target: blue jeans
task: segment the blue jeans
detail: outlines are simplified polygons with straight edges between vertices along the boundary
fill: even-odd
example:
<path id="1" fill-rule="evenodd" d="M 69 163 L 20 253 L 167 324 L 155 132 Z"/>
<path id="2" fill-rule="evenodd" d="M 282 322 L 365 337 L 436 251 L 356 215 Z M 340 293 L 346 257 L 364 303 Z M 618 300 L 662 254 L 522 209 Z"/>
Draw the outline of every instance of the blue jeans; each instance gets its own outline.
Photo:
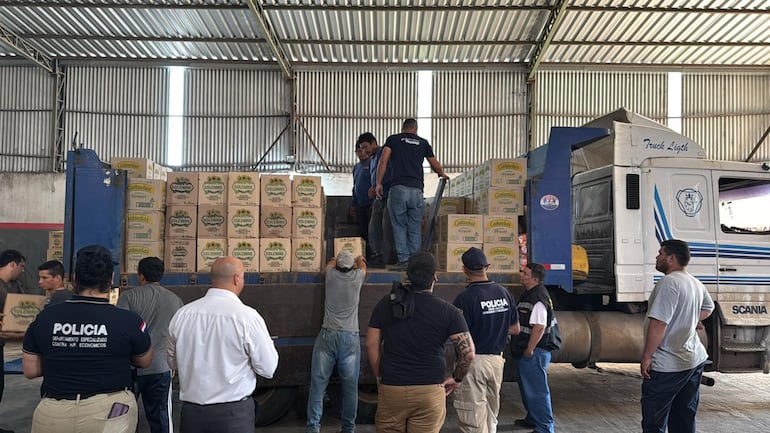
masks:
<path id="1" fill-rule="evenodd" d="M 407 262 L 409 257 L 419 251 L 421 247 L 421 225 L 424 208 L 424 199 L 422 190 L 401 185 L 395 185 L 390 188 L 387 206 L 391 219 L 394 242 L 399 262 Z"/>
<path id="2" fill-rule="evenodd" d="M 319 433 L 323 407 L 323 396 L 335 365 L 341 382 L 342 398 L 342 409 L 341 420 L 343 433 L 354 433 L 358 402 L 358 384 L 361 353 L 359 332 L 354 332 L 322 328 L 314 344 L 311 368 L 311 380 L 307 410 L 307 416 L 306 433 Z"/>
<path id="3" fill-rule="evenodd" d="M 535 431 L 539 433 L 554 433 L 554 423 L 550 391 L 548 383 L 547 370 L 551 360 L 551 353 L 547 350 L 536 347 L 533 356 L 529 358 L 522 356 L 518 359 L 518 383 L 523 405 L 527 412 L 526 420 L 535 425 Z"/>
<path id="4" fill-rule="evenodd" d="M 696 429 L 695 419 L 699 403 L 699 390 L 704 366 L 703 364 L 693 369 L 677 372 L 663 372 L 651 371 L 651 379 L 643 380 L 641 401 L 642 413 L 642 425 L 643 433 L 664 433 L 667 426 L 670 433 L 695 433 Z"/>
<path id="5" fill-rule="evenodd" d="M 171 378 L 170 372 L 163 373 L 137 376 L 136 381 L 136 395 L 138 399 L 141 395 L 146 417 L 150 428 L 151 433 L 169 433 L 173 432 L 173 428 L 171 418 L 171 400 L 170 396 Z"/>

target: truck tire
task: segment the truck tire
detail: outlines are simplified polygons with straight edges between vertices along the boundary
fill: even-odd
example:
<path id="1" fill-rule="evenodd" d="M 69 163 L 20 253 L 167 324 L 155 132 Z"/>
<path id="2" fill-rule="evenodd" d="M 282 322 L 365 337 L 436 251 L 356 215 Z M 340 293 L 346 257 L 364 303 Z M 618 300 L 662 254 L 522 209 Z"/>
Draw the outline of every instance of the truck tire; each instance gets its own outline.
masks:
<path id="1" fill-rule="evenodd" d="M 295 399 L 297 392 L 297 387 L 271 387 L 267 388 L 258 388 L 252 396 L 258 406 L 258 410 L 256 419 L 255 426 L 260 427 L 269 425 L 279 420 L 291 407 Z"/>
<path id="2" fill-rule="evenodd" d="M 374 424 L 378 401 L 377 386 L 374 384 L 370 385 L 360 384 L 358 394 L 358 406 L 357 411 L 356 424 Z M 338 383 L 328 384 L 327 390 L 329 413 L 335 417 L 340 418 L 342 409 L 341 405 L 342 397 L 340 386 Z"/>

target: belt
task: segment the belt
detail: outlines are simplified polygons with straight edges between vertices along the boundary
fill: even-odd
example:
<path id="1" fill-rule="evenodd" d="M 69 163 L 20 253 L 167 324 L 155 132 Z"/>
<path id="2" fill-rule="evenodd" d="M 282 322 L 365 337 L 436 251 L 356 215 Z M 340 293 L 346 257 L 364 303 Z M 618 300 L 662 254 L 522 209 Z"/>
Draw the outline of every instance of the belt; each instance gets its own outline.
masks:
<path id="1" fill-rule="evenodd" d="M 503 352 L 498 352 L 500 353 L 476 353 L 476 355 L 496 356 L 503 356 Z"/>
<path id="2" fill-rule="evenodd" d="M 103 392 L 82 393 L 74 394 L 50 394 L 46 393 L 45 398 L 48 398 L 58 400 L 83 400 L 99 395 L 106 395 L 126 391 L 131 389 L 129 388 L 118 389 L 118 390 Z"/>

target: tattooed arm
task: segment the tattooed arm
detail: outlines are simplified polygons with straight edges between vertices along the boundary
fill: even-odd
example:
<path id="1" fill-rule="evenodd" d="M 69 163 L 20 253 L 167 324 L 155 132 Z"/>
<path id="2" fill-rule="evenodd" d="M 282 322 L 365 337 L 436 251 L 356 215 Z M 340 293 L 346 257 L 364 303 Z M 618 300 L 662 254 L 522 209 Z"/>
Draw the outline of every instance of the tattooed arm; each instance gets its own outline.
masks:
<path id="1" fill-rule="evenodd" d="M 445 389 L 447 395 L 460 387 L 460 383 L 466 376 L 475 357 L 475 347 L 471 336 L 469 332 L 463 332 L 450 335 L 450 339 L 454 345 L 455 349 L 455 366 L 453 374 L 445 379 L 442 383 Z"/>

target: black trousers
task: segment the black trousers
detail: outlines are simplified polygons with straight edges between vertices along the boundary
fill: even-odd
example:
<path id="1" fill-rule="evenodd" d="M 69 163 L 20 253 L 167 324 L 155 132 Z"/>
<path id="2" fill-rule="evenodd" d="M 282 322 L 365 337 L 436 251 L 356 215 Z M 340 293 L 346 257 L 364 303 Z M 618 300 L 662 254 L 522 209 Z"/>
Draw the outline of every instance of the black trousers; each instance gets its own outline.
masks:
<path id="1" fill-rule="evenodd" d="M 254 433 L 256 416 L 254 399 L 249 397 L 241 401 L 206 405 L 201 405 L 182 401 L 180 431 L 186 433 Z"/>

